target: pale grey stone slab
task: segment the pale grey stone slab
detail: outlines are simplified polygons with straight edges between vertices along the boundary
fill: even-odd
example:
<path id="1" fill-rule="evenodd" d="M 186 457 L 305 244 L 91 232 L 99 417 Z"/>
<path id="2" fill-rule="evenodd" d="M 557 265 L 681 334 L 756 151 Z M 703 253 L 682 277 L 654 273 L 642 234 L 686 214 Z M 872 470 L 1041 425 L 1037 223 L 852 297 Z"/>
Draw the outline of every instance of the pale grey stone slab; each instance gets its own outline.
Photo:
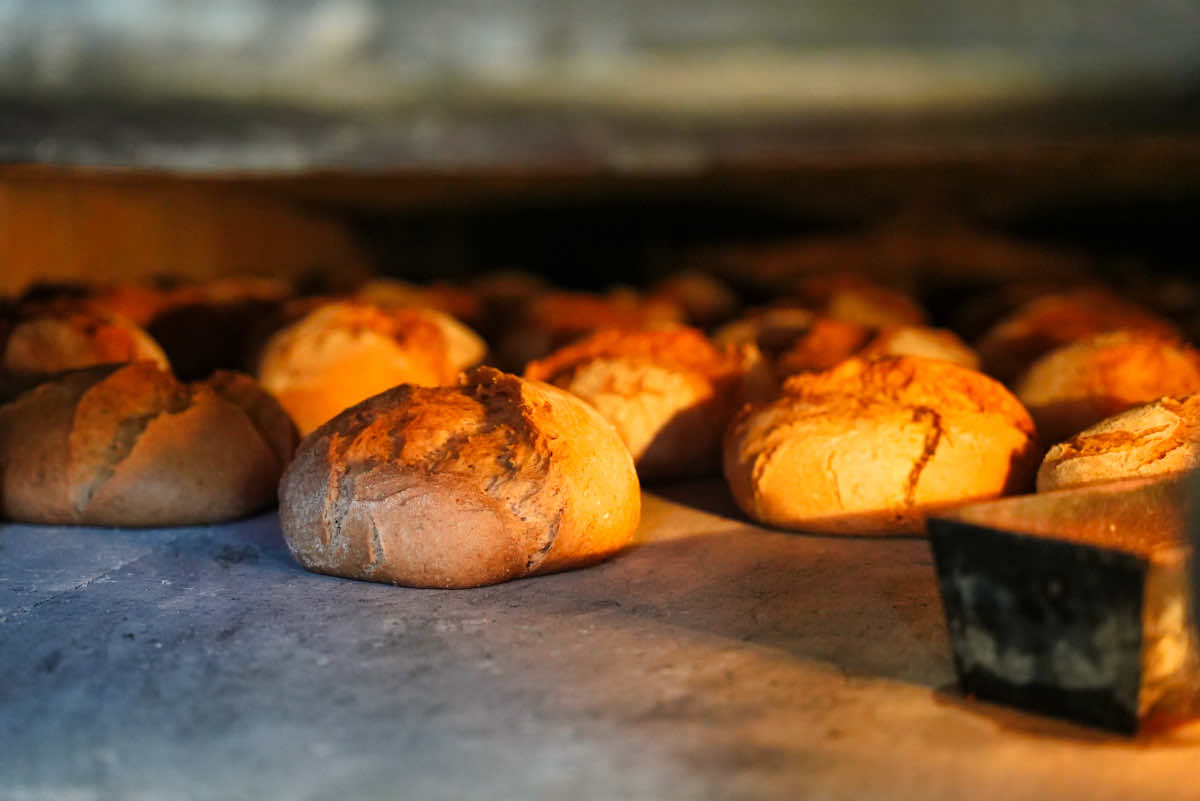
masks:
<path id="1" fill-rule="evenodd" d="M 1185 731 L 1165 740 L 1132 742 L 962 699 L 953 690 L 952 664 L 928 546 L 923 540 L 812 537 L 749 526 L 736 514 L 720 482 L 698 482 L 647 493 L 638 546 L 596 568 L 466 591 L 413 590 L 307 574 L 289 559 L 272 514 L 224 526 L 147 532 L 2 526 L 0 578 L 52 574 L 56 558 L 68 565 L 37 604 L 6 614 L 0 634 L 0 799 L 613 799 L 943 799 L 1180 798 L 1180 786 L 1190 786 L 1200 748 Z M 90 557 L 111 548 L 101 565 Z"/>

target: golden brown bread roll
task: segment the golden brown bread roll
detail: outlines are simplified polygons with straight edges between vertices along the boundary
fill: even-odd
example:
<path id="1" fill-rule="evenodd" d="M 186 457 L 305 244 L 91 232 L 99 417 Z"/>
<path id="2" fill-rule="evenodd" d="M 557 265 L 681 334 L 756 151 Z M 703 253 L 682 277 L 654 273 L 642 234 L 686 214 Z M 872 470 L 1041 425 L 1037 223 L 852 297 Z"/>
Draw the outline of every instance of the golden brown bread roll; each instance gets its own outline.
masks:
<path id="1" fill-rule="evenodd" d="M 263 319 L 273 314 L 292 294 L 292 287 L 284 281 L 268 277 L 232 275 L 201 282 L 180 282 L 165 278 L 152 282 L 114 284 L 94 289 L 89 296 L 90 302 L 129 317 L 144 327 L 165 351 L 176 374 L 184 380 L 199 380 L 220 369 L 243 369 L 252 334 Z"/>
<path id="2" fill-rule="evenodd" d="M 1167 398 L 1132 408 L 1089 427 L 1066 441 L 1053 446 L 1044 459 L 1037 475 L 1037 491 L 1054 490 L 1125 479 L 1168 475 L 1200 467 L 1200 394 L 1182 398 Z"/>
<path id="3" fill-rule="evenodd" d="M 545 356 L 560 347 L 601 329 L 616 328 L 631 330 L 644 330 L 681 324 L 684 320 L 683 310 L 675 304 L 660 298 L 643 298 L 631 290 L 617 289 L 604 294 L 555 291 L 541 293 L 527 300 L 509 322 L 508 329 L 498 343 L 498 357 L 504 366 L 520 372 L 528 362 Z"/>
<path id="4" fill-rule="evenodd" d="M 1180 396 L 1200 392 L 1200 353 L 1185 345 L 1134 331 L 1120 331 L 1096 336 L 1061 347 L 1044 355 L 1032 365 L 1016 389 L 1017 394 L 1033 416 L 1045 443 L 1061 441 L 1104 419 L 1131 407 L 1166 396 Z"/>
<path id="5" fill-rule="evenodd" d="M 828 369 L 854 355 L 871 340 L 871 331 L 866 327 L 856 324 L 824 317 L 816 317 L 809 329 L 780 354 L 774 363 L 777 375 L 784 376 L 807 371 Z"/>
<path id="6" fill-rule="evenodd" d="M 663 299 L 682 308 L 689 323 L 703 328 L 707 328 L 735 315 L 740 305 L 738 297 L 725 283 L 713 276 L 703 272 L 687 270 L 676 273 L 655 284 L 650 291 L 650 297 Z"/>
<path id="7" fill-rule="evenodd" d="M 980 370 L 980 357 L 955 334 L 949 330 L 924 326 L 907 325 L 887 327 L 878 331 L 857 355 L 864 358 L 907 355 L 947 361 L 972 370 Z"/>
<path id="8" fill-rule="evenodd" d="M 483 317 L 483 302 L 480 296 L 472 290 L 443 283 L 419 285 L 391 278 L 374 278 L 360 285 L 353 294 L 353 298 L 380 307 L 425 308 L 434 309 L 473 326 L 480 325 Z"/>
<path id="9" fill-rule="evenodd" d="M 1043 295 L 1020 306 L 989 329 L 976 346 L 986 371 L 1009 385 L 1017 382 L 1037 359 L 1058 347 L 1103 333 L 1119 330 L 1137 331 L 1162 338 L 1179 339 L 1179 333 L 1173 325 L 1144 308 L 1106 289 L 1092 287 Z"/>
<path id="10" fill-rule="evenodd" d="M 713 332 L 712 338 L 719 345 L 755 344 L 768 360 L 774 361 L 778 356 L 811 331 L 820 318 L 816 313 L 808 309 L 792 306 L 780 305 L 754 310 L 735 320 L 728 322 Z M 867 332 L 862 328 L 852 326 L 855 331 L 861 331 L 860 337 L 865 338 Z"/>
<path id="11" fill-rule="evenodd" d="M 169 367 L 166 355 L 159 346 L 145 331 L 125 317 L 85 302 L 60 302 L 46 305 L 37 305 L 21 313 L 0 340 L 3 344 L 1 368 L 23 374 L 49 374 L 101 364 L 123 363 L 142 360 L 152 361 L 165 369 Z"/>
<path id="12" fill-rule="evenodd" d="M 307 569 L 339 576 L 422 587 L 471 587 L 578 567 L 606 558 L 630 542 L 640 515 L 640 492 L 632 459 L 612 427 L 584 402 L 556 388 L 480 366 L 463 374 L 458 386 L 426 388 L 403 384 L 344 411 L 305 439 L 280 483 L 280 517 L 285 538 L 294 557 Z"/>
<path id="13" fill-rule="evenodd" d="M 955 335 L 948 330 L 915 325 L 894 325 L 875 330 L 859 324 L 816 315 L 804 309 L 780 307 L 764 310 L 723 327 L 713 337 L 718 341 L 754 341 L 771 360 L 777 374 L 784 377 L 801 372 L 828 369 L 856 354 L 865 358 L 894 355 L 909 355 L 943 359 L 971 369 L 978 369 L 978 356 Z"/>
<path id="14" fill-rule="evenodd" d="M 904 292 L 878 284 L 861 275 L 853 273 L 824 273 L 803 278 L 797 285 L 796 291 L 804 303 L 821 312 L 823 316 L 872 328 L 900 325 L 922 325 L 926 318 L 925 312 L 913 298 Z"/>
<path id="15" fill-rule="evenodd" d="M 973 499 L 989 498 L 1024 487 L 1031 479 L 1038 457 L 1032 419 L 1005 387 L 982 374 L 945 362 L 904 356 L 871 360 L 851 358 L 829 371 L 796 375 L 786 382 L 782 396 L 770 403 L 747 406 L 735 419 L 724 440 L 724 472 L 738 505 L 753 519 L 773 525 L 829 533 L 885 534 L 919 532 L 928 510 Z"/>
<path id="16" fill-rule="evenodd" d="M 258 371 L 260 380 L 290 414 L 303 434 L 309 432 L 347 407 L 384 390 L 405 382 L 429 387 L 453 382 L 458 371 L 483 359 L 487 347 L 472 331 L 448 316 L 434 310 L 409 308 L 382 309 L 365 303 L 344 301 L 321 305 L 296 322 L 275 333 L 265 345 Z"/>
<path id="17" fill-rule="evenodd" d="M 280 406 L 248 376 L 218 373 L 210 382 L 183 385 L 150 361 L 126 365 L 105 365 L 67 373 L 39 385 L 0 407 L 0 468 L 3 472 L 2 499 L 4 517 L 35 523 L 80 524 L 123 526 L 166 526 L 216 522 L 236 518 L 270 506 L 279 477 L 298 438 Z"/>
<path id="18" fill-rule="evenodd" d="M 734 411 L 751 395 L 765 395 L 773 384 L 755 350 L 718 349 L 702 333 L 690 328 L 651 331 L 604 330 L 529 364 L 524 377 L 553 384 L 585 400 L 613 425 L 633 455 L 641 479 L 660 479 L 715 472 L 719 465 L 721 435 Z"/>

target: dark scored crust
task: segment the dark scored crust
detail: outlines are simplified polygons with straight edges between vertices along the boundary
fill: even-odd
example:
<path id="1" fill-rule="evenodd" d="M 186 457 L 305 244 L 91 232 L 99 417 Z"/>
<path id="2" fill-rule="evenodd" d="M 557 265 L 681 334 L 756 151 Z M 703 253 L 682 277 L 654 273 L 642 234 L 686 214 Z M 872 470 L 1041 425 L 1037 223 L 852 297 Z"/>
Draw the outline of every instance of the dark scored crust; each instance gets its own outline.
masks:
<path id="1" fill-rule="evenodd" d="M 423 388 L 404 384 L 353 406 L 306 437 L 280 485 L 280 522 L 294 557 L 310 570 L 357 578 L 419 586 L 455 587 L 480 585 L 585 564 L 609 555 L 627 542 L 637 521 L 638 490 L 631 460 L 611 428 L 581 402 L 552 388 L 484 367 L 467 372 L 458 387 Z M 579 497 L 579 477 L 590 485 L 596 497 Z M 595 517 L 588 509 L 599 501 L 606 514 Z"/>
<path id="2" fill-rule="evenodd" d="M 0 409 L 0 467 L 3 471 L 3 505 L 5 517 L 33 522 L 139 526 L 205 523 L 240 517 L 270 504 L 276 483 L 297 437 L 284 412 L 268 397 L 259 397 L 253 411 L 226 399 L 206 383 L 183 385 L 151 362 L 138 362 L 128 365 L 107 365 L 68 373 L 34 387 Z M 225 387 L 236 387 L 250 378 L 224 378 Z M 238 393 L 250 398 L 254 393 L 241 386 Z"/>

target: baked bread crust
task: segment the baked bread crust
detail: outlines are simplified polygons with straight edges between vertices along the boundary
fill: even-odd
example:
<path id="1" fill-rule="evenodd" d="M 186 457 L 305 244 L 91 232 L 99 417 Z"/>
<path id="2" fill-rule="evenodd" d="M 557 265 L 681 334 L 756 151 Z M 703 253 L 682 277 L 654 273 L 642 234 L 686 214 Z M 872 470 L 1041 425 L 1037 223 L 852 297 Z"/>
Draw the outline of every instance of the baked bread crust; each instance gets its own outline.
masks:
<path id="1" fill-rule="evenodd" d="M 524 377 L 553 384 L 588 402 L 615 427 L 633 457 L 642 480 L 671 478 L 715 472 L 719 468 L 721 435 L 735 410 L 751 396 L 767 395 L 772 384 L 753 348 L 720 350 L 698 330 L 687 328 L 648 331 L 604 330 L 527 365 Z"/>
<path id="2" fill-rule="evenodd" d="M 1182 396 L 1200 392 L 1200 353 L 1185 345 L 1136 331 L 1119 331 L 1096 336 L 1061 347 L 1045 355 L 1032 365 L 1015 390 L 1032 415 L 1045 442 L 1059 442 L 1104 419 L 1131 407 L 1166 396 Z"/>
<path id="3" fill-rule="evenodd" d="M 61 302 L 36 307 L 21 313 L 1 339 L 2 344 L 2 368 L 21 374 L 50 374 L 102 364 L 122 363 L 144 360 L 152 361 L 165 369 L 169 368 L 167 357 L 159 346 L 142 328 L 123 316 L 83 302 Z"/>
<path id="4" fill-rule="evenodd" d="M 1142 307 L 1106 289 L 1093 287 L 1048 294 L 1024 303 L 989 329 L 976 345 L 986 372 L 1010 385 L 1020 380 L 1034 362 L 1049 352 L 1065 345 L 1104 333 L 1120 330 L 1137 331 L 1147 335 L 1170 340 L 1179 339 L 1179 332 L 1172 324 Z"/>
<path id="5" fill-rule="evenodd" d="M 167 526 L 218 522 L 240 517 L 271 505 L 276 484 L 298 438 L 278 404 L 248 376 L 220 372 L 210 381 L 185 386 L 150 361 L 125 365 L 104 365 L 67 373 L 36 386 L 0 408 L 0 463 L 4 517 L 37 523 L 131 526 Z"/>
<path id="6" fill-rule="evenodd" d="M 360 285 L 353 294 L 355 299 L 381 307 L 422 308 L 432 309 L 476 326 L 483 322 L 483 301 L 477 293 L 470 289 L 443 283 L 420 285 L 391 278 L 374 278 Z"/>
<path id="7" fill-rule="evenodd" d="M 1179 398 L 1167 398 L 1132 408 L 1098 423 L 1051 448 L 1040 466 L 1037 477 L 1037 491 L 1047 491 L 1133 478 L 1163 476 L 1200 467 L 1200 394 Z"/>
<path id="8" fill-rule="evenodd" d="M 499 342 L 498 356 L 505 367 L 521 372 L 530 361 L 545 357 L 556 349 L 597 331 L 610 328 L 642 330 L 673 326 L 684 323 L 685 313 L 679 306 L 662 298 L 644 297 L 630 290 L 615 290 L 604 294 L 558 291 L 547 291 L 528 299 L 517 312 Z"/>
<path id="9" fill-rule="evenodd" d="M 258 377 L 294 419 L 302 434 L 308 433 L 344 409 L 368 397 L 402 383 L 433 386 L 452 383 L 460 370 L 483 359 L 487 347 L 472 331 L 448 316 L 430 309 L 404 308 L 383 309 L 361 302 L 343 301 L 321 305 L 299 320 L 275 333 L 266 343 L 258 368 Z"/>
<path id="10" fill-rule="evenodd" d="M 809 305 L 818 310 L 826 317 L 871 328 L 880 328 L 898 325 L 922 325 L 926 319 L 925 312 L 917 302 L 906 293 L 876 283 L 859 274 L 851 273 L 823 273 L 803 278 L 796 286 L 797 294 Z"/>
<path id="11" fill-rule="evenodd" d="M 403 385 L 372 397 L 338 415 L 304 440 L 279 487 L 281 525 L 291 553 L 306 569 L 332 575 L 421 587 L 472 587 L 583 566 L 604 559 L 630 543 L 640 515 L 640 490 L 630 455 L 611 426 L 586 403 L 554 387 L 479 366 L 463 374 L 458 385 L 432 388 Z"/>
<path id="12" fill-rule="evenodd" d="M 893 326 L 882 329 L 856 354 L 863 358 L 876 358 L 886 356 L 915 356 L 946 361 L 977 372 L 980 368 L 980 357 L 951 330 L 916 325 L 910 326 Z"/>
<path id="13" fill-rule="evenodd" d="M 794 376 L 785 383 L 782 396 L 770 403 L 746 406 L 730 426 L 724 443 L 724 471 L 735 500 L 751 518 L 771 525 L 829 533 L 896 534 L 920 532 L 928 510 L 1019 490 L 1029 483 L 1038 459 L 1033 422 L 1019 402 L 1000 384 L 982 374 L 942 361 L 903 356 L 868 360 L 852 357 L 831 370 Z"/>

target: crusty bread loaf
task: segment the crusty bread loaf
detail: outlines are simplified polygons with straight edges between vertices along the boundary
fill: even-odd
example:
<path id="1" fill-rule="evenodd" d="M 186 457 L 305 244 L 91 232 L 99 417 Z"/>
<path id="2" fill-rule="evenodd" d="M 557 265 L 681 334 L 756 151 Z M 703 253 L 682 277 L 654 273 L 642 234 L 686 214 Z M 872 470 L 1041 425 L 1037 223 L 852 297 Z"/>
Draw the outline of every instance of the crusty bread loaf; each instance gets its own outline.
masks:
<path id="1" fill-rule="evenodd" d="M 428 309 L 405 308 L 383 309 L 361 302 L 343 301 L 323 304 L 297 321 L 275 333 L 265 345 L 257 374 L 262 382 L 292 416 L 302 433 L 307 433 L 352 404 L 404 382 L 430 387 L 453 382 L 458 371 L 483 359 L 487 347 L 472 331 L 443 313 Z"/>
<path id="2" fill-rule="evenodd" d="M 524 376 L 558 386 L 590 403 L 615 428 L 633 455 L 642 480 L 671 478 L 715 472 L 719 469 L 721 436 L 733 413 L 745 400 L 768 393 L 774 384 L 752 345 L 737 349 L 718 349 L 700 332 L 686 327 L 651 331 L 604 330 L 529 364 Z"/>
<path id="3" fill-rule="evenodd" d="M 280 517 L 285 538 L 295 558 L 308 570 L 353 578 L 425 587 L 470 587 L 582 566 L 603 559 L 625 546 L 635 532 L 640 512 L 640 493 L 632 459 L 612 427 L 584 402 L 554 387 L 482 367 L 465 372 L 458 386 L 431 388 L 402 385 L 366 400 L 335 417 L 305 439 L 279 485 Z"/>
<path id="4" fill-rule="evenodd" d="M 712 338 L 719 345 L 755 344 L 766 358 L 773 361 L 800 339 L 809 333 L 820 318 L 816 313 L 808 309 L 785 305 L 778 305 L 753 310 L 735 320 L 726 323 L 713 332 Z M 860 337 L 865 338 L 866 330 L 854 326 L 855 331 L 862 331 Z"/>
<path id="5" fill-rule="evenodd" d="M 903 326 L 891 326 L 878 331 L 857 354 L 864 358 L 874 358 L 886 356 L 916 356 L 947 361 L 972 370 L 978 370 L 980 366 L 980 357 L 955 334 L 949 330 L 924 326 L 907 325 Z"/>
<path id="6" fill-rule="evenodd" d="M 1056 348 L 1104 333 L 1119 330 L 1135 331 L 1166 339 L 1178 339 L 1179 333 L 1172 324 L 1142 307 L 1104 288 L 1085 287 L 1078 289 L 1049 294 L 1026 302 L 997 322 L 976 344 L 986 372 L 1011 386 L 1020 379 L 1035 361 Z"/>
<path id="7" fill-rule="evenodd" d="M 709 274 L 697 271 L 685 270 L 671 275 L 655 284 L 650 291 L 650 297 L 664 300 L 681 308 L 684 312 L 689 323 L 706 329 L 734 316 L 740 305 L 737 295 L 724 282 Z"/>
<path id="8" fill-rule="evenodd" d="M 1120 331 L 1091 337 L 1059 348 L 1046 354 L 1034 363 L 1016 388 L 1017 394 L 1033 416 L 1045 443 L 1061 441 L 1104 419 L 1131 407 L 1165 396 L 1181 396 L 1200 392 L 1200 353 L 1185 345 L 1136 331 Z"/>
<path id="9" fill-rule="evenodd" d="M 660 297 L 644 297 L 629 289 L 616 289 L 604 294 L 556 291 L 543 292 L 529 298 L 513 316 L 498 340 L 497 355 L 501 364 L 508 369 L 521 372 L 531 360 L 542 358 L 558 348 L 594 332 L 607 328 L 644 330 L 684 323 L 684 312 L 678 305 Z"/>
<path id="10" fill-rule="evenodd" d="M 829 369 L 844 360 L 856 355 L 866 358 L 885 356 L 908 355 L 942 359 L 972 369 L 978 369 L 979 357 L 954 334 L 948 330 L 916 325 L 891 325 L 877 330 L 861 324 L 817 315 L 805 309 L 776 307 L 760 311 L 722 327 L 713 336 L 719 342 L 754 341 L 770 361 L 777 375 L 785 377 L 801 372 Z"/>
<path id="11" fill-rule="evenodd" d="M 724 445 L 724 472 L 735 499 L 749 517 L 772 525 L 831 533 L 912 533 L 921 530 L 927 510 L 970 500 L 988 498 L 1023 488 L 1030 482 L 1038 457 L 1032 419 L 1005 387 L 984 375 L 946 362 L 912 357 L 891 357 L 874 360 L 849 359 L 831 370 L 797 375 L 786 381 L 782 396 L 770 403 L 747 406 L 731 424 Z"/>
<path id="12" fill-rule="evenodd" d="M 871 328 L 879 328 L 898 325 L 922 325 L 926 318 L 924 310 L 911 296 L 899 290 L 876 283 L 861 274 L 846 272 L 832 272 L 807 276 L 797 283 L 796 292 L 803 302 L 826 317 Z"/>
<path id="13" fill-rule="evenodd" d="M 483 321 L 484 303 L 479 294 L 471 289 L 444 283 L 420 285 L 392 278 L 374 278 L 360 285 L 352 294 L 355 299 L 381 307 L 421 308 L 434 309 L 472 326 L 479 326 Z"/>
<path id="14" fill-rule="evenodd" d="M 783 377 L 801 372 L 828 369 L 854 355 L 871 340 L 871 329 L 861 325 L 825 317 L 816 317 L 809 329 L 795 339 L 789 347 L 782 352 L 774 362 L 776 373 Z"/>
<path id="15" fill-rule="evenodd" d="M 149 360 L 164 368 L 168 367 L 167 358 L 160 347 L 144 330 L 123 316 L 84 302 L 61 302 L 43 305 L 36 305 L 19 314 L 0 340 L 1 368 L 21 374 L 43 375 L 102 364 Z"/>
<path id="16" fill-rule="evenodd" d="M 1085 429 L 1068 440 L 1053 446 L 1044 459 L 1037 475 L 1037 491 L 1048 491 L 1125 479 L 1167 475 L 1200 467 L 1200 394 L 1179 398 L 1164 398 L 1151 403 L 1134 407 Z"/>
<path id="17" fill-rule="evenodd" d="M 0 459 L 3 516 L 36 523 L 161 526 L 216 522 L 239 517 L 271 505 L 276 484 L 296 442 L 296 432 L 277 403 L 247 375 L 218 374 L 209 382 L 184 385 L 150 361 L 123 365 L 106 365 L 70 372 L 40 384 L 0 408 Z"/>

